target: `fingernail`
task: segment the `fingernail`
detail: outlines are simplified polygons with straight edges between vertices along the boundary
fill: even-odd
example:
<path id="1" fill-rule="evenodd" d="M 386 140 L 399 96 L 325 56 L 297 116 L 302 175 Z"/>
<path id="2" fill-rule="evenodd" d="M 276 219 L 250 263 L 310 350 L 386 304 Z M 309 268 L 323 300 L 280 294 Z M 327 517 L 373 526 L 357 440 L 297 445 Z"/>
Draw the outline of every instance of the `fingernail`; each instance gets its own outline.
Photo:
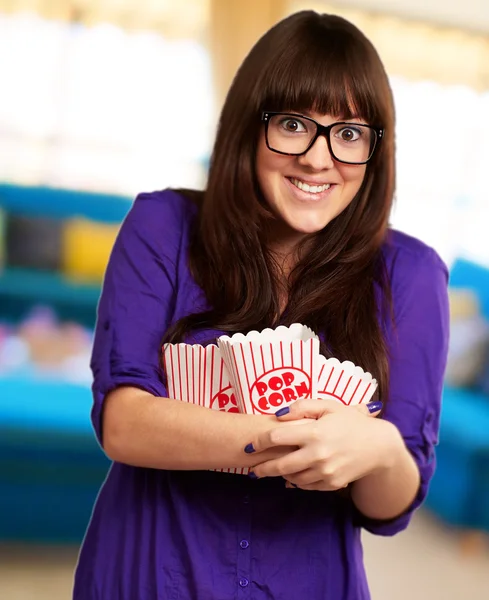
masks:
<path id="1" fill-rule="evenodd" d="M 288 406 L 284 407 L 275 412 L 275 416 L 277 417 L 281 417 L 289 413 L 290 411 L 290 407 L 286 407 Z"/>
<path id="2" fill-rule="evenodd" d="M 383 403 L 380 401 L 372 401 L 374 402 L 370 402 L 366 405 L 370 413 L 374 413 L 380 411 L 383 407 Z"/>
<path id="3" fill-rule="evenodd" d="M 298 488 L 298 485 L 295 484 L 291 482 L 291 484 L 294 488 Z"/>
<path id="4" fill-rule="evenodd" d="M 248 475 L 249 478 L 254 479 L 258 479 L 258 476 L 252 471 L 250 471 Z"/>
<path id="5" fill-rule="evenodd" d="M 251 454 L 251 453 L 255 452 L 255 450 L 252 443 L 250 443 L 244 448 L 245 453 Z"/>

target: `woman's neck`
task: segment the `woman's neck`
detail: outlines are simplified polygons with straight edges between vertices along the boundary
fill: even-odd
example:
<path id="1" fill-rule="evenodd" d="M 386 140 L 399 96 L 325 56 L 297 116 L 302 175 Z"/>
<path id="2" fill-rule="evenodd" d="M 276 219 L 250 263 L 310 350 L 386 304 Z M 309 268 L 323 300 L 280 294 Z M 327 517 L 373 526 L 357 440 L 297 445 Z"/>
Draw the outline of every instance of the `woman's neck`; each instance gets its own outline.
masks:
<path id="1" fill-rule="evenodd" d="M 305 238 L 304 234 L 298 232 L 292 229 L 285 224 L 275 220 L 267 233 L 267 246 L 277 264 L 282 274 L 287 277 L 300 259 L 300 249 Z"/>
<path id="2" fill-rule="evenodd" d="M 290 279 L 290 275 L 307 250 L 309 244 L 304 244 L 305 239 L 309 236 L 294 230 L 281 221 L 277 220 L 270 224 L 267 234 L 267 247 L 273 261 L 273 267 L 278 287 L 277 291 L 280 315 L 282 315 L 287 306 L 289 298 Z"/>

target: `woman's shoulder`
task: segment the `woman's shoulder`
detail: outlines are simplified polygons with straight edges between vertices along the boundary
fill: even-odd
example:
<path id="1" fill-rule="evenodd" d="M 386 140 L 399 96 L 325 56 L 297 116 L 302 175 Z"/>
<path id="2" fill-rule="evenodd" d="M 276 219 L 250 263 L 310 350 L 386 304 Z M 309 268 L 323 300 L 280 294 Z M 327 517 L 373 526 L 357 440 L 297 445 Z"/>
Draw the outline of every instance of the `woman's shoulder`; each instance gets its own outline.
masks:
<path id="1" fill-rule="evenodd" d="M 392 279 L 408 277 L 415 274 L 420 271 L 427 272 L 432 272 L 441 270 L 446 276 L 448 272 L 447 266 L 434 248 L 417 238 L 395 229 L 389 229 L 382 248 L 387 270 Z"/>
<path id="2" fill-rule="evenodd" d="M 392 296 L 392 302 L 397 325 L 404 323 L 404 333 L 408 332 L 408 336 L 418 332 L 431 322 L 440 324 L 444 339 L 447 334 L 448 310 L 448 271 L 447 267 L 436 251 L 429 245 L 414 237 L 396 230 L 389 230 L 384 246 L 385 265 L 387 270 Z"/>
<path id="3" fill-rule="evenodd" d="M 153 215 L 155 221 L 169 221 L 172 225 L 176 222 L 189 222 L 193 220 L 197 212 L 197 204 L 195 200 L 198 196 L 199 192 L 191 190 L 179 190 L 167 188 L 162 190 L 149 192 L 142 192 L 137 195 L 132 206 L 132 212 L 142 217 L 147 214 Z"/>
<path id="4" fill-rule="evenodd" d="M 190 238 L 190 234 L 197 211 L 197 203 L 192 200 L 191 192 L 169 189 L 138 193 L 121 227 L 120 236 L 128 246 L 135 240 L 139 240 L 145 245 L 154 248 L 157 253 L 168 253 L 172 248 L 176 250 L 186 245 Z"/>

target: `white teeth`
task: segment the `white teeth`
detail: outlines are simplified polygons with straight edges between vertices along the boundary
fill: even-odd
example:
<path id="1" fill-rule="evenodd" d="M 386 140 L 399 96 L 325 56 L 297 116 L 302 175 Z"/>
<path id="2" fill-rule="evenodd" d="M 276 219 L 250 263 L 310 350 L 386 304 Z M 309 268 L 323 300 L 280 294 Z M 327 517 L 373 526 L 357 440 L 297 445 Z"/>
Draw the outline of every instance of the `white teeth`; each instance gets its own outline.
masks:
<path id="1" fill-rule="evenodd" d="M 313 193 L 313 194 L 322 192 L 330 188 L 332 184 L 314 185 L 310 185 L 301 181 L 297 179 L 289 179 L 293 184 L 300 189 L 305 192 Z"/>

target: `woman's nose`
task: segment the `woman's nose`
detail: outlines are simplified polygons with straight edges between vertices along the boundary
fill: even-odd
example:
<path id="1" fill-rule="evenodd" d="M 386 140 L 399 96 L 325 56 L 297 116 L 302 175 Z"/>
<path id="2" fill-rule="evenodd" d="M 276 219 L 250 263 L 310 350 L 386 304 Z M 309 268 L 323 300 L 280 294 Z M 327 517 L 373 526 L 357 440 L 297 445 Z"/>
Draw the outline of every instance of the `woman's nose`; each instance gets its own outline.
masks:
<path id="1" fill-rule="evenodd" d="M 318 171 L 334 167 L 334 161 L 329 149 L 327 141 L 324 135 L 320 135 L 309 150 L 305 154 L 298 157 L 299 161 L 302 166 L 308 166 L 313 169 Z"/>

